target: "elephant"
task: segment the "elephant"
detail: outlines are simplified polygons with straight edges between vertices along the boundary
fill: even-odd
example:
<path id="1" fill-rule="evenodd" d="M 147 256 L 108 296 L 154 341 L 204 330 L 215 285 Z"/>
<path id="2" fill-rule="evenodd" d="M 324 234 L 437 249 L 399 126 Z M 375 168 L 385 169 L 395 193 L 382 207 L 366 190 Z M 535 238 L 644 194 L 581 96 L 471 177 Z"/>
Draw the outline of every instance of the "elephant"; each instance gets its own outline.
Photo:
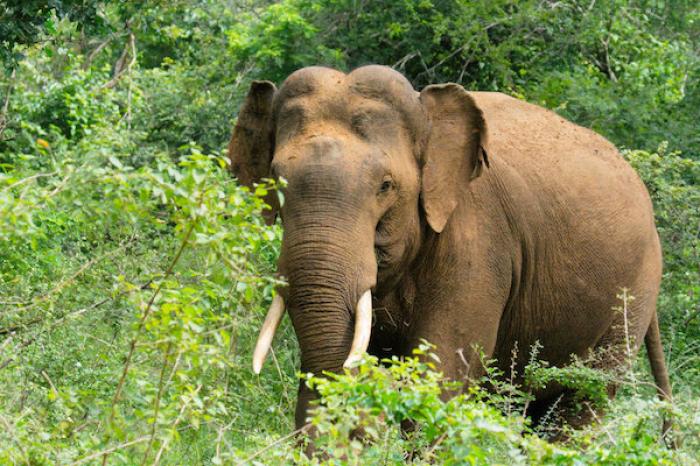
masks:
<path id="1" fill-rule="evenodd" d="M 671 390 L 660 337 L 656 306 L 662 271 L 662 254 L 649 193 L 636 173 L 607 139 L 542 107 L 496 92 L 469 92 L 456 83 L 428 85 L 418 93 L 402 73 L 381 65 L 366 65 L 347 73 L 321 66 L 303 67 L 287 77 L 279 88 L 269 81 L 254 81 L 241 108 L 228 146 L 231 170 L 241 184 L 251 187 L 265 178 L 286 180 L 282 206 L 273 192 L 268 197 L 270 223 L 280 216 L 283 230 L 278 272 L 288 283 L 278 289 L 261 330 L 253 358 L 254 372 L 259 373 L 283 313 L 288 312 L 300 346 L 302 373 L 338 372 L 352 366 L 366 352 L 382 357 L 407 355 L 423 340 L 433 343 L 445 377 L 468 384 L 484 372 L 483 357 L 507 371 L 514 362 L 519 378 L 529 357 L 527 349 L 539 344 L 538 358 L 553 366 L 564 366 L 595 351 L 605 351 L 604 368 L 624 370 L 644 339 L 660 397 L 670 400 Z M 535 421 L 559 400 L 573 397 L 566 388 L 553 384 L 536 391 L 528 412 Z M 297 427 L 304 427 L 314 392 L 300 381 L 295 419 Z M 618 296 L 624 287 L 634 298 L 621 313 Z"/>

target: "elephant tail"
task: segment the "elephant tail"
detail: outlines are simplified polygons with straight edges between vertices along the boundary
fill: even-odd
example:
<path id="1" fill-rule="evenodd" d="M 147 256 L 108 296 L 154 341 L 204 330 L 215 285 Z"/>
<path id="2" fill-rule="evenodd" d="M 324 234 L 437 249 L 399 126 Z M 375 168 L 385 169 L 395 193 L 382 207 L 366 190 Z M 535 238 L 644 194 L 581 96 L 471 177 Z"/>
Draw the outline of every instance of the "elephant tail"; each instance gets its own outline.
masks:
<path id="1" fill-rule="evenodd" d="M 651 322 L 645 336 L 645 342 L 648 356 L 657 391 L 660 399 L 664 401 L 672 402 L 672 397 L 671 386 L 668 372 L 665 361 L 664 353 L 661 341 L 657 313 L 654 312 Z M 671 432 L 672 426 L 672 422 L 667 414 L 663 421 L 663 432 L 664 439 Z"/>

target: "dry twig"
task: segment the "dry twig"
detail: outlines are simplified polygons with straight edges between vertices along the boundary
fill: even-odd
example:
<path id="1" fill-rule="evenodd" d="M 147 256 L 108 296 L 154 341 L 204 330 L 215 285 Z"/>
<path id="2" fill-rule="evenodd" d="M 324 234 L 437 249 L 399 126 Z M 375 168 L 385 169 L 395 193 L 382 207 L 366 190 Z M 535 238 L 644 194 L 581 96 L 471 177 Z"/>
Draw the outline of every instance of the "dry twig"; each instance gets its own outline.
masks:
<path id="1" fill-rule="evenodd" d="M 306 424 L 306 425 L 294 431 L 287 435 L 280 438 L 251 455 L 243 461 L 243 464 L 246 464 L 266 451 L 279 444 L 301 433 L 305 433 L 311 428 L 311 424 Z"/>
<path id="2" fill-rule="evenodd" d="M 145 465 L 153 445 L 155 439 L 158 423 L 158 416 L 160 408 L 160 403 L 165 387 L 164 383 L 166 370 L 172 347 L 172 342 L 169 342 L 164 352 L 163 361 L 160 373 L 158 390 L 154 404 L 154 409 L 153 422 L 149 442 L 145 452 L 144 453 L 141 465 Z"/>
<path id="3" fill-rule="evenodd" d="M 10 98 L 13 90 L 14 85 L 14 81 L 16 74 L 16 69 L 13 69 L 10 78 L 8 87 L 2 109 L 0 112 L 0 140 L 2 140 L 2 135 L 7 125 L 7 117 L 9 109 Z"/>
<path id="4" fill-rule="evenodd" d="M 99 87 L 102 89 L 110 89 L 116 86 L 123 74 L 129 71 L 136 61 L 135 46 L 135 35 L 130 30 L 128 37 L 127 43 L 115 65 L 112 79 Z M 130 60 L 127 65 L 127 59 L 131 59 Z"/>
<path id="5" fill-rule="evenodd" d="M 119 450 L 148 440 L 150 436 L 142 436 L 128 442 L 123 443 L 96 453 L 90 455 L 82 458 L 70 464 L 70 466 L 77 466 L 86 463 L 99 457 L 103 455 L 107 455 L 111 453 Z"/>
<path id="6" fill-rule="evenodd" d="M 191 396 L 182 406 L 177 418 L 173 424 L 172 429 L 175 430 L 181 421 L 184 413 L 192 398 Z M 172 436 L 170 436 L 164 441 L 159 450 L 154 460 L 153 465 L 156 466 L 159 464 L 161 456 L 167 447 Z M 193 397 L 196 396 L 202 387 L 201 383 L 196 389 L 192 395 Z"/>

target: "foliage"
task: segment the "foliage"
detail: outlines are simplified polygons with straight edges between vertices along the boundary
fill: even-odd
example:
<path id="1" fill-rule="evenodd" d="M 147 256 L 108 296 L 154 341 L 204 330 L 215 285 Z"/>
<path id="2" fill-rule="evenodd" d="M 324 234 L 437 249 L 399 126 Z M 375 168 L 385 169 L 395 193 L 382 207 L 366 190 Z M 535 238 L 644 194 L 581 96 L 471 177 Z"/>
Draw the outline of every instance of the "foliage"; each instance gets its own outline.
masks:
<path id="1" fill-rule="evenodd" d="M 314 435 L 310 457 L 301 454 L 297 448 L 281 448 L 257 459 L 266 464 L 285 464 L 292 461 L 302 464 L 523 464 L 566 465 L 587 464 L 616 465 L 638 464 L 643 465 L 692 463 L 696 439 L 689 438 L 694 447 L 683 451 L 669 451 L 659 440 L 659 415 L 666 407 L 637 393 L 626 400 L 624 413 L 616 412 L 602 426 L 573 433 L 567 445 L 549 443 L 534 434 L 522 409 L 506 414 L 494 406 L 505 401 L 499 393 L 486 394 L 477 388 L 443 401 L 443 395 L 456 389 L 455 383 L 447 381 L 436 371 L 430 346 L 424 345 L 414 351 L 413 357 L 402 359 L 393 358 L 380 361 L 368 356 L 356 369 L 340 374 L 329 374 L 325 377 L 307 376 L 307 383 L 319 391 L 322 400 L 310 418 Z M 676 410 L 677 422 L 683 423 L 685 432 L 699 432 L 699 421 Z M 519 392 L 518 386 L 507 386 L 509 393 Z M 607 436 L 613 427 L 615 436 Z"/>
<path id="2" fill-rule="evenodd" d="M 607 385 L 613 382 L 611 375 L 603 371 L 595 369 L 591 363 L 575 360 L 570 365 L 563 367 L 552 367 L 544 361 L 533 359 L 525 370 L 525 381 L 527 386 L 534 390 L 542 389 L 551 384 L 557 384 L 574 393 L 574 401 L 578 403 L 587 402 L 597 408 L 605 407 L 608 400 Z"/>
<path id="3" fill-rule="evenodd" d="M 242 397 L 255 397 L 262 384 L 240 366 L 239 346 L 247 347 L 254 335 L 253 316 L 246 309 L 270 298 L 279 229 L 265 227 L 259 214 L 268 188 L 261 186 L 252 193 L 235 185 L 227 172 L 227 161 L 216 155 L 205 155 L 194 145 L 182 146 L 174 160 L 171 154 L 143 148 L 143 134 L 128 131 L 120 114 L 104 104 L 120 99 L 116 91 L 101 91 L 90 96 L 104 101 L 74 107 L 75 117 L 61 120 L 66 127 L 43 123 L 47 112 L 31 112 L 53 102 L 70 104 L 78 92 L 85 92 L 85 75 L 78 67 L 54 93 L 23 92 L 16 108 L 29 109 L 6 153 L 0 183 L 0 265 L 0 285 L 4 309 L 0 321 L 4 343 L 0 351 L 2 403 L 0 416 L 8 429 L 2 429 L 0 463 L 74 461 L 114 446 L 135 441 L 129 455 L 117 450 L 109 462 L 130 464 L 136 456 L 151 462 L 204 424 L 214 431 L 230 423 L 231 402 Z M 262 385 L 293 384 L 290 374 L 280 381 L 268 380 Z M 271 417 L 271 425 L 289 427 L 288 419 Z M 20 380 L 24 390 L 14 390 Z"/>
<path id="4" fill-rule="evenodd" d="M 382 361 L 384 365 L 380 366 L 375 358 L 370 357 L 357 370 L 357 374 L 330 374 L 328 378 L 310 377 L 308 384 L 319 391 L 323 402 L 314 412 L 311 423 L 319 434 L 314 443 L 320 455 L 335 458 L 354 458 L 357 464 L 394 464 L 402 462 L 408 452 L 415 452 L 410 461 L 420 464 L 472 464 L 534 461 L 540 463 L 548 460 L 557 461 L 566 459 L 571 453 L 543 441 L 526 431 L 526 422 L 523 416 L 507 416 L 479 396 L 479 391 L 442 401 L 441 396 L 448 390 L 457 390 L 457 386 L 444 380 L 431 361 L 430 347 L 425 345 L 414 351 L 414 357 L 401 360 L 394 358 Z M 413 423 L 415 428 L 402 437 L 401 426 L 407 422 Z M 359 428 L 362 433 L 357 437 L 353 436 Z"/>
<path id="5" fill-rule="evenodd" d="M 693 464 L 700 448 L 697 396 L 700 377 L 700 243 L 700 171 L 698 137 L 698 9 L 692 1 L 598 0 L 594 2 L 411 0 L 387 3 L 338 0 L 228 1 L 180 0 L 173 2 L 6 2 L 0 10 L 0 49 L 9 72 L 0 82 L 0 464 L 100 464 L 107 453 L 107 464 L 208 464 L 322 462 L 343 463 L 354 456 L 366 462 L 492 462 L 581 464 Z M 318 63 L 346 69 L 372 62 L 396 66 L 417 86 L 451 79 L 474 89 L 503 91 L 540 103 L 607 135 L 615 143 L 638 149 L 623 151 L 650 189 L 665 255 L 664 281 L 658 305 L 676 401 L 672 408 L 655 400 L 643 358 L 623 381 L 621 393 L 599 425 L 574 433 L 570 444 L 556 445 L 538 437 L 522 415 L 530 395 L 491 369 L 483 383 L 491 392 L 476 389 L 446 402 L 441 395 L 451 388 L 433 368 L 428 349 L 405 361 L 368 359 L 355 373 L 308 379 L 325 397 L 314 417 L 317 449 L 329 456 L 307 459 L 288 433 L 292 431 L 298 356 L 293 332 L 285 319 L 269 365 L 258 378 L 249 369 L 251 347 L 271 297 L 281 232 L 278 226 L 266 227 L 259 214 L 269 185 L 247 190 L 230 178 L 222 152 L 242 99 L 252 79 L 280 81 L 297 67 Z M 581 390 L 586 399 L 600 398 L 607 375 L 583 366 L 559 369 L 531 363 L 533 381 L 556 380 Z M 659 438 L 660 415 L 671 410 L 684 446 L 677 452 L 666 451 Z M 401 428 L 409 419 L 417 423 L 413 431 L 402 435 Z M 350 435 L 360 426 L 364 436 Z"/>
<path id="6" fill-rule="evenodd" d="M 458 1 L 405 0 L 397 2 L 358 2 L 351 0 L 319 0 L 306 10 L 312 24 L 318 28 L 316 41 L 340 51 L 348 68 L 372 62 L 393 66 L 406 74 L 416 86 L 451 81 L 463 84 L 469 89 L 503 91 L 544 105 L 585 126 L 594 128 L 618 144 L 629 147 L 653 149 L 663 140 L 669 140 L 672 147 L 691 154 L 700 153 L 696 131 L 698 101 L 697 86 L 700 69 L 698 58 L 698 8 L 685 1 L 655 2 L 620 0 L 601 0 L 590 2 L 571 0 L 555 2 L 498 0 Z M 687 19 L 670 28 L 666 19 L 676 14 Z M 304 5 L 308 2 L 288 1 L 284 5 Z"/>
<path id="7" fill-rule="evenodd" d="M 700 332 L 700 247 L 700 162 L 682 157 L 677 152 L 668 152 L 667 145 L 663 143 L 655 153 L 638 150 L 624 152 L 625 156 L 638 171 L 648 187 L 654 204 L 657 226 L 662 242 L 664 257 L 664 268 L 661 293 L 659 299 L 660 318 L 662 326 L 666 329 L 663 336 L 668 345 L 666 352 L 670 360 L 671 370 L 676 379 L 697 380 L 700 369 L 698 338 Z M 697 397 L 697 391 L 690 389 L 694 384 L 681 384 L 684 390 L 689 389 Z"/>
<path id="8" fill-rule="evenodd" d="M 98 13 L 98 6 L 100 2 L 80 0 L 53 0 L 49 1 L 33 0 L 5 0 L 0 11 L 0 61 L 6 64 L 13 64 L 22 57 L 21 53 L 15 51 L 15 45 L 30 45 L 41 41 L 44 37 L 54 35 L 58 32 L 57 23 L 63 19 L 69 19 L 92 32 L 98 32 L 103 24 L 102 19 Z"/>

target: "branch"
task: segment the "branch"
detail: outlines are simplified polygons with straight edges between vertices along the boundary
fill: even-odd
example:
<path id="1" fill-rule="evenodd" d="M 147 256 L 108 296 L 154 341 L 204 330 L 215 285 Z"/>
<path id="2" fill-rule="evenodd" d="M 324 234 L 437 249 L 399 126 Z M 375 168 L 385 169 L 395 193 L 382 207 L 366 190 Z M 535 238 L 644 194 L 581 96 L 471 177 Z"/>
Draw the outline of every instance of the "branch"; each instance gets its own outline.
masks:
<path id="1" fill-rule="evenodd" d="M 56 320 L 47 328 L 41 330 L 33 336 L 22 341 L 15 349 L 15 355 L 0 363 L 0 370 L 2 370 L 14 361 L 20 350 L 24 349 L 37 341 L 40 336 L 47 332 L 50 332 L 70 319 L 76 317 L 101 306 L 107 302 L 115 298 L 129 293 L 135 290 L 127 290 L 114 296 L 105 298 L 87 307 L 71 312 Z M 0 329 L 0 335 L 5 334 L 11 335 L 6 341 L 11 340 L 13 334 L 18 329 L 41 321 L 42 317 L 38 317 L 29 321 L 13 326 Z M 143 290 L 150 286 L 152 280 L 150 280 L 136 289 Z"/>
<path id="2" fill-rule="evenodd" d="M 0 328 L 0 335 L 5 335 L 16 332 L 21 329 L 40 322 L 43 320 L 43 316 L 39 316 L 24 322 L 8 326 L 9 327 Z"/>
<path id="3" fill-rule="evenodd" d="M 2 109 L 0 113 L 0 140 L 2 140 L 2 135 L 7 125 L 7 114 L 8 114 L 10 98 L 13 90 L 16 73 L 16 69 L 13 69 L 10 78 L 7 91 Z"/>
<path id="4" fill-rule="evenodd" d="M 604 40 L 600 39 L 604 47 L 605 59 L 605 71 L 609 78 L 614 82 L 618 81 L 611 64 L 609 53 L 609 48 L 608 44 L 609 40 L 609 37 Z"/>
<path id="5" fill-rule="evenodd" d="M 698 305 L 695 310 L 691 312 L 689 316 L 685 319 L 684 323 L 684 327 L 686 327 L 694 320 L 700 315 L 700 305 Z"/>
<path id="6" fill-rule="evenodd" d="M 182 416 L 193 397 L 189 397 L 183 404 L 178 415 L 178 416 L 173 424 L 172 429 L 175 430 L 182 419 Z M 153 465 L 156 466 L 160 463 L 160 459 L 162 454 L 165 450 L 169 442 L 173 438 L 170 435 L 163 443 L 158 451 L 154 460 Z M 202 387 L 201 383 L 197 387 L 191 396 L 196 396 Z"/>
<path id="7" fill-rule="evenodd" d="M 83 464 L 99 457 L 133 445 L 147 441 L 150 438 L 147 436 L 142 436 L 131 441 L 120 444 L 115 446 L 82 458 L 70 464 L 70 466 L 77 466 Z"/>
<path id="8" fill-rule="evenodd" d="M 112 401 L 110 414 L 108 424 L 110 424 L 114 421 L 115 413 L 115 406 L 119 401 L 124 384 L 130 368 L 131 363 L 137 344 L 139 338 L 152 311 L 152 307 L 163 286 L 164 281 L 169 277 L 187 245 L 197 221 L 192 221 L 185 235 L 175 256 L 168 267 L 163 277 L 152 294 L 137 327 L 136 332 L 130 343 L 129 350 L 125 360 L 121 376 L 118 382 Z M 106 465 L 109 452 L 103 455 L 102 466 Z"/>
<path id="9" fill-rule="evenodd" d="M 257 457 L 261 454 L 273 447 L 301 433 L 306 432 L 311 428 L 311 424 L 307 424 L 302 427 L 294 431 L 287 435 L 280 438 L 261 449 L 256 452 L 244 460 L 242 464 L 247 464 Z"/>
<path id="10" fill-rule="evenodd" d="M 114 250 L 100 256 L 92 259 L 83 264 L 75 273 L 55 286 L 47 293 L 39 297 L 28 302 L 19 304 L 22 306 L 19 310 L 24 311 L 28 310 L 43 302 L 47 301 L 51 296 L 60 291 L 67 286 L 94 264 L 112 256 L 116 254 L 125 248 L 127 244 L 126 241 Z"/>
<path id="11" fill-rule="evenodd" d="M 24 178 L 3 188 L 3 192 L 11 189 L 18 186 L 38 178 L 53 176 L 57 174 L 57 170 L 49 173 L 38 173 L 34 175 Z"/>
<path id="12" fill-rule="evenodd" d="M 114 39 L 114 35 L 109 35 L 106 39 L 97 46 L 88 56 L 83 64 L 83 69 L 85 70 L 89 68 L 92 62 L 101 51 Z"/>
<path id="13" fill-rule="evenodd" d="M 82 314 L 88 311 L 96 308 L 104 304 L 112 298 L 106 298 L 90 306 L 68 314 L 55 321 L 46 329 L 37 333 L 37 334 L 21 342 L 17 348 L 15 348 L 15 355 L 7 359 L 0 364 L 0 370 L 2 370 L 14 361 L 20 350 L 26 348 L 32 344 L 42 335 L 47 331 L 53 330 L 68 319 Z"/>
<path id="14" fill-rule="evenodd" d="M 127 43 L 121 55 L 115 64 L 114 69 L 113 78 L 109 81 L 101 86 L 100 89 L 110 89 L 117 85 L 118 82 L 122 75 L 132 67 L 136 60 L 135 53 L 135 37 L 133 32 L 129 32 L 129 35 Z M 126 64 L 126 60 L 131 55 L 130 63 Z"/>
<path id="15" fill-rule="evenodd" d="M 153 422 L 150 437 L 150 439 L 143 457 L 141 465 L 145 466 L 147 460 L 149 456 L 156 436 L 161 399 L 165 388 L 164 380 L 172 346 L 172 342 L 169 342 L 164 352 L 163 361 L 160 373 L 158 390 L 154 404 L 154 409 Z"/>

